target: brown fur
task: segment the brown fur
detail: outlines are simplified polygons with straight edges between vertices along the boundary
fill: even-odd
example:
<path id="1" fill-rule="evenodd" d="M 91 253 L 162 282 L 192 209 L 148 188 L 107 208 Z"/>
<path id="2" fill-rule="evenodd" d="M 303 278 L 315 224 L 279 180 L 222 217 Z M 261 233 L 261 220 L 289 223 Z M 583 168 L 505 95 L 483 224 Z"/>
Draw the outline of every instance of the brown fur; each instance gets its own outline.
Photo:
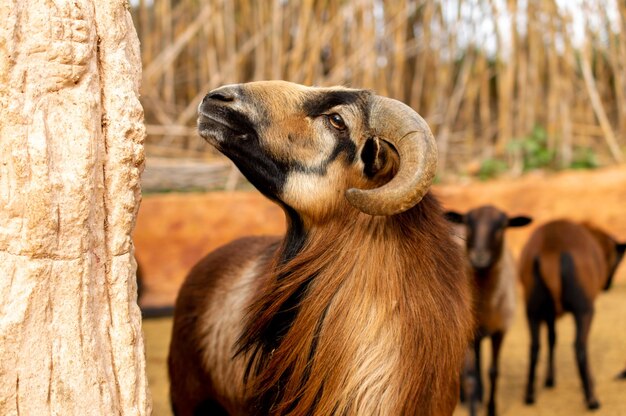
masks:
<path id="1" fill-rule="evenodd" d="M 280 239 L 271 237 L 249 237 L 234 241 L 214 251 L 198 262 L 188 275 L 179 292 L 176 303 L 173 327 L 173 338 L 171 342 L 168 363 L 171 388 L 171 399 L 177 415 L 192 415 L 197 405 L 209 397 L 224 396 L 232 396 L 234 400 L 244 400 L 243 386 L 241 384 L 245 365 L 243 357 L 232 361 L 234 376 L 229 371 L 226 375 L 222 367 L 208 362 L 204 355 L 207 348 L 216 348 L 219 359 L 230 360 L 234 354 L 234 344 L 239 335 L 240 327 L 236 326 L 230 335 L 230 345 L 220 348 L 209 343 L 215 339 L 215 333 L 224 334 L 223 328 L 218 328 L 218 322 L 232 305 L 227 304 L 226 294 L 235 292 L 237 296 L 243 296 L 246 303 L 251 293 L 258 291 L 266 275 L 258 273 L 256 277 L 240 284 L 237 283 L 243 271 L 252 264 L 259 261 L 258 270 L 262 270 L 267 267 L 272 252 L 276 252 Z M 234 408 L 227 406 L 227 400 L 220 402 L 235 414 Z M 207 316 L 207 311 L 221 311 L 220 315 L 214 314 Z M 234 389 L 227 393 L 221 385 Z M 227 335 L 224 342 L 229 343 Z"/>
<path id="2" fill-rule="evenodd" d="M 284 208 L 289 227 L 282 244 L 272 239 L 243 239 L 209 255 L 190 273 L 178 297 L 169 361 L 172 403 L 177 416 L 205 413 L 271 415 L 451 415 L 458 399 L 459 372 L 472 327 L 468 279 L 463 272 L 461 250 L 451 242 L 451 232 L 434 197 L 427 195 L 420 203 L 403 201 L 415 205 L 399 215 L 367 216 L 348 202 L 345 194 L 350 188 L 373 189 L 389 182 L 400 168 L 399 152 L 391 143 L 419 138 L 407 129 L 426 127 L 408 107 L 386 103 L 401 111 L 393 124 L 368 116 L 372 108 L 385 116 L 380 100 L 368 91 L 339 88 L 312 88 L 276 81 L 225 86 L 207 94 L 200 108 L 199 131 L 207 140 L 231 158 L 256 187 Z M 399 195 L 377 193 L 380 202 L 392 204 Z M 406 127 L 406 116 L 414 120 Z M 432 140 L 427 134 L 418 140 Z"/>
<path id="3" fill-rule="evenodd" d="M 228 383 L 232 380 L 218 380 L 206 363 L 206 325 L 197 325 L 207 303 L 220 297 L 218 289 L 224 279 L 236 279 L 243 260 L 274 255 L 273 264 L 277 263 L 279 256 L 266 239 L 263 253 L 255 239 L 248 249 L 241 243 L 210 255 L 192 270 L 180 293 L 170 360 L 170 371 L 177 387 L 171 394 L 179 415 L 191 414 L 179 406 L 193 405 L 211 395 L 233 414 L 246 414 L 245 406 L 251 396 L 259 396 L 276 383 L 281 382 L 281 400 L 273 405 L 272 414 L 306 415 L 311 414 L 417 414 L 440 415 L 451 414 L 457 402 L 460 364 L 470 335 L 471 321 L 467 281 L 459 277 L 460 255 L 457 246 L 443 244 L 449 231 L 433 198 L 428 197 L 415 208 L 395 217 L 376 217 L 348 212 L 322 229 L 311 231 L 309 242 L 295 259 L 271 271 L 269 279 L 259 277 L 254 284 L 263 282 L 259 294 L 249 298 L 252 303 L 243 339 L 253 343 L 258 330 L 267 322 L 304 278 L 316 274 L 292 327 L 259 374 L 250 379 L 244 396 L 238 396 L 244 387 L 242 380 L 237 380 L 237 393 L 228 398 L 216 383 Z M 245 358 L 238 356 L 230 365 L 239 365 L 238 375 L 244 372 Z M 286 272 L 290 278 L 277 281 L 276 276 Z M 317 348 L 311 359 L 312 341 L 315 337 Z M 233 355 L 225 355 L 219 359 L 230 361 Z"/>
<path id="4" fill-rule="evenodd" d="M 345 215 L 311 237 L 310 242 L 296 259 L 282 267 L 282 273 L 289 273 L 289 282 L 270 281 L 263 297 L 253 305 L 252 315 L 258 318 L 250 323 L 247 338 L 254 339 L 255 333 L 287 298 L 298 282 L 313 274 L 317 276 L 288 335 L 275 352 L 251 389 L 261 394 L 264 388 L 283 381 L 286 400 L 275 407 L 278 415 L 290 408 L 291 414 L 311 414 L 312 408 L 318 414 L 450 414 L 456 402 L 459 355 L 466 343 L 468 319 L 460 316 L 467 304 L 465 283 L 455 275 L 459 264 L 454 264 L 455 248 L 436 245 L 436 234 L 446 233 L 446 225 L 424 216 L 424 212 L 437 211 L 432 200 L 425 200 L 419 207 L 396 218 Z M 311 342 L 323 315 L 323 323 L 317 339 L 318 348 L 310 362 Z M 337 235 L 330 241 L 327 235 Z M 392 244 L 394 240 L 406 244 Z"/>
<path id="5" fill-rule="evenodd" d="M 573 313 L 576 326 L 575 353 L 588 409 L 597 409 L 600 405 L 595 393 L 594 385 L 587 357 L 587 342 L 594 311 L 594 301 L 599 292 L 609 288 L 613 275 L 625 248 L 623 244 L 619 244 L 603 231 L 589 224 L 578 224 L 563 219 L 547 223 L 535 230 L 523 250 L 520 261 L 521 280 L 523 285 L 528 319 L 531 336 L 530 361 L 525 401 L 529 404 L 534 403 L 535 397 L 534 378 L 539 349 L 539 327 L 543 321 L 548 325 L 549 354 L 546 386 L 554 386 L 554 346 L 556 338 L 555 320 L 567 311 Z"/>
<path id="6" fill-rule="evenodd" d="M 540 266 L 542 280 L 549 290 L 558 316 L 562 315 L 564 311 L 561 301 L 561 289 L 560 252 L 568 252 L 572 255 L 579 278 L 578 282 L 582 287 L 589 300 L 593 301 L 605 285 L 609 276 L 609 268 L 616 258 L 614 243 L 606 234 L 590 224 L 578 224 L 565 220 L 558 220 L 546 224 L 534 232 L 525 246 L 520 259 L 520 275 L 527 303 L 534 284 L 532 268 L 533 261 L 536 257 L 540 258 Z"/>

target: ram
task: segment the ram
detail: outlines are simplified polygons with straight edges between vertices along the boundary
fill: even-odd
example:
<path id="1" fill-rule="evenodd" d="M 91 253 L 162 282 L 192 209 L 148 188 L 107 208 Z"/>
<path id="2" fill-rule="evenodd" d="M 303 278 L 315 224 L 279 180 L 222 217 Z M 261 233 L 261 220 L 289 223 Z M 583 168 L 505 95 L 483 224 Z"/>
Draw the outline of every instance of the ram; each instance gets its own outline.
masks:
<path id="1" fill-rule="evenodd" d="M 277 80 L 225 86 L 208 93 L 199 107 L 199 134 L 233 161 L 254 186 L 284 209 L 288 225 L 284 238 L 254 237 L 240 239 L 211 253 L 193 268 L 178 294 L 169 359 L 172 406 L 177 415 L 208 414 L 305 415 L 354 415 L 451 414 L 458 399 L 459 373 L 472 326 L 469 284 L 462 274 L 462 253 L 450 238 L 451 231 L 435 198 L 428 191 L 436 169 L 436 145 L 427 125 L 413 110 L 401 103 L 365 90 L 305 87 Z"/>
<path id="2" fill-rule="evenodd" d="M 527 405 L 535 402 L 535 371 L 540 345 L 539 335 L 541 323 L 546 322 L 548 330 L 548 365 L 545 383 L 546 387 L 553 387 L 555 383 L 554 350 L 556 339 L 555 320 L 565 312 L 572 312 L 576 324 L 575 346 L 575 355 L 588 409 L 597 409 L 600 405 L 595 393 L 593 380 L 589 366 L 587 351 L 588 336 L 594 312 L 594 300 L 600 291 L 609 289 L 616 269 L 626 249 L 626 244 L 619 244 L 605 232 L 588 223 L 579 224 L 566 220 L 556 220 L 547 223 L 536 229 L 524 247 L 520 262 L 520 270 L 526 305 L 526 311 L 531 338 L 529 371 L 525 399 Z"/>
<path id="3" fill-rule="evenodd" d="M 505 241 L 505 230 L 509 227 L 525 226 L 531 222 L 531 218 L 524 216 L 509 217 L 506 213 L 491 205 L 484 205 L 473 209 L 464 214 L 449 210 L 445 215 L 449 221 L 462 227 L 459 234 L 465 246 L 468 271 L 473 283 L 473 300 L 476 317 L 476 326 L 474 334 L 473 350 L 466 361 L 463 377 L 463 393 L 472 415 L 476 414 L 476 401 L 482 401 L 483 387 L 481 372 L 481 340 L 490 336 L 492 347 L 492 355 L 489 373 L 490 381 L 490 392 L 488 406 L 488 415 L 496 415 L 496 387 L 499 368 L 498 363 L 501 345 L 506 332 L 512 324 L 516 303 L 517 268 L 510 250 Z"/>

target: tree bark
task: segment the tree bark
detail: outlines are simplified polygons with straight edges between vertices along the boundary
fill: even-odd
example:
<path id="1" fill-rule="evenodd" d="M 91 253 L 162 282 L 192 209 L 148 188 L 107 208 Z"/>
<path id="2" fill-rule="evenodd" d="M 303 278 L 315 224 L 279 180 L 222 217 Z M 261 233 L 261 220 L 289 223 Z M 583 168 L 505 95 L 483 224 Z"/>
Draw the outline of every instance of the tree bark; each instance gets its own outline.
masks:
<path id="1" fill-rule="evenodd" d="M 135 266 L 131 236 L 140 199 L 139 179 L 143 166 L 144 115 L 138 97 L 141 69 L 139 46 L 126 1 L 71 0 L 5 0 L 0 3 L 0 415 L 149 415 L 151 408 L 146 376 L 140 312 L 136 302 Z"/>

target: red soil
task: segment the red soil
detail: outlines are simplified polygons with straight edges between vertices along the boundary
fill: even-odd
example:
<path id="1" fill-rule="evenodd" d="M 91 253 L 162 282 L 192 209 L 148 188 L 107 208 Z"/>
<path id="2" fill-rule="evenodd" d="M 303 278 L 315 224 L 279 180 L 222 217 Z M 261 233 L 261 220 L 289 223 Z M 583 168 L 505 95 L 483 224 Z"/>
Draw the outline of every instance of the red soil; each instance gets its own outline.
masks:
<path id="1" fill-rule="evenodd" d="M 135 233 L 136 255 L 144 270 L 147 289 L 144 304 L 165 304 L 174 302 L 177 289 L 193 264 L 211 250 L 235 238 L 245 235 L 280 234 L 285 230 L 283 212 L 274 204 L 256 192 L 216 193 L 202 194 L 171 194 L 151 195 L 144 197 L 138 217 Z M 493 204 L 513 215 L 523 214 L 532 216 L 535 220 L 531 226 L 509 231 L 508 237 L 515 253 L 519 253 L 531 230 L 538 225 L 551 219 L 564 217 L 576 220 L 589 220 L 606 229 L 616 237 L 626 241 L 626 168 L 614 168 L 597 171 L 571 172 L 550 175 L 544 174 L 531 174 L 518 179 L 440 186 L 435 186 L 434 190 L 446 208 L 464 211 L 480 204 Z M 617 279 L 626 278 L 626 266 L 618 271 Z"/>

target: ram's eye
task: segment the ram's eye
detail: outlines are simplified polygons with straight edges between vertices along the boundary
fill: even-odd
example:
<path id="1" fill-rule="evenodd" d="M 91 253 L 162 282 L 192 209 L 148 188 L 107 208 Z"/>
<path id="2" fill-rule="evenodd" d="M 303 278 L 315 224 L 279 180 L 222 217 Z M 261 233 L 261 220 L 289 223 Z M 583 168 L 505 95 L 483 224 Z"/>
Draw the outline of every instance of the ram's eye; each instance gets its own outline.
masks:
<path id="1" fill-rule="evenodd" d="M 335 129 L 339 130 L 343 130 L 347 127 L 343 119 L 340 115 L 336 113 L 333 113 L 327 116 L 330 123 Z"/>

